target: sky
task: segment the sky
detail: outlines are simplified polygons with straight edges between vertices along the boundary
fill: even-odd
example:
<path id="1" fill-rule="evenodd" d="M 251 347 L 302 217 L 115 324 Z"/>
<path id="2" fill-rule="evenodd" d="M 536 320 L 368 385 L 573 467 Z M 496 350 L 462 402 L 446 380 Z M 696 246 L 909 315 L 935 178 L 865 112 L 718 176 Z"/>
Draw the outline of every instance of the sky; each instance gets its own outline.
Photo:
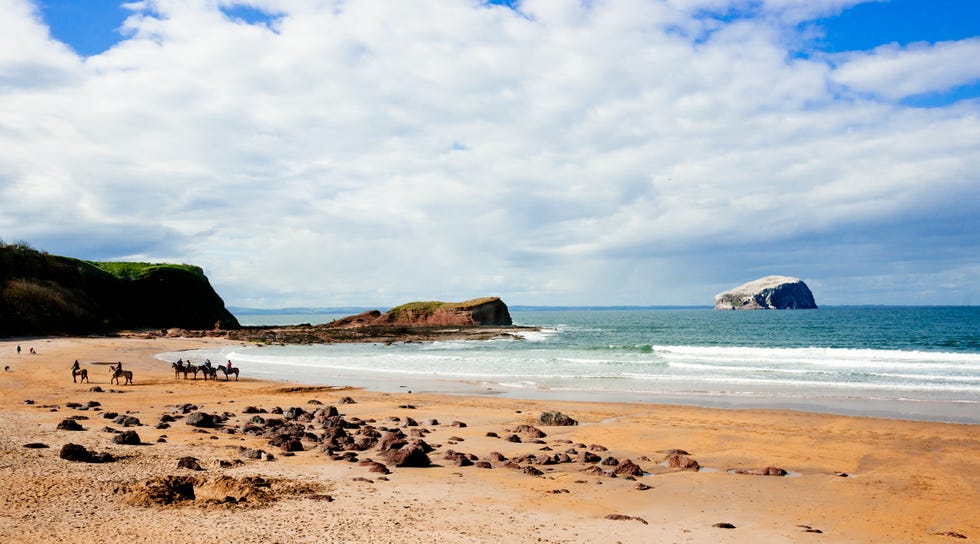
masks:
<path id="1" fill-rule="evenodd" d="M 801 277 L 821 304 L 980 304 L 980 3 L 973 0 L 268 0 L 0 0 L 0 238 L 7 243 L 25 242 L 42 251 L 86 259 L 193 263 L 202 267 L 228 306 L 262 308 L 354 306 L 385 307 L 416 300 L 458 301 L 495 294 L 511 305 L 710 305 L 718 292 L 769 274 Z"/>

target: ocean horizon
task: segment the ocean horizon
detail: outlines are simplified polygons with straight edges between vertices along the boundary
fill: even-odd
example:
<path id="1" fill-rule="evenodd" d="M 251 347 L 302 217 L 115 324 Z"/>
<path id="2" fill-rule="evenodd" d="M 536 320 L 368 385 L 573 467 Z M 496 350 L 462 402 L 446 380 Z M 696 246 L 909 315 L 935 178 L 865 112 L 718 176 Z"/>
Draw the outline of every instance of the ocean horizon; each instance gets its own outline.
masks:
<path id="1" fill-rule="evenodd" d="M 510 307 L 514 324 L 541 328 L 518 339 L 449 342 L 280 346 L 237 346 L 158 355 L 161 360 L 232 361 L 246 376 L 310 384 L 349 385 L 379 390 L 494 395 L 516 398 L 679 404 L 739 408 L 777 408 L 832 413 L 980 424 L 980 306 L 827 306 L 816 310 L 719 312 L 707 307 Z M 326 323 L 364 309 L 347 307 L 338 310 L 233 312 L 245 326 Z"/>

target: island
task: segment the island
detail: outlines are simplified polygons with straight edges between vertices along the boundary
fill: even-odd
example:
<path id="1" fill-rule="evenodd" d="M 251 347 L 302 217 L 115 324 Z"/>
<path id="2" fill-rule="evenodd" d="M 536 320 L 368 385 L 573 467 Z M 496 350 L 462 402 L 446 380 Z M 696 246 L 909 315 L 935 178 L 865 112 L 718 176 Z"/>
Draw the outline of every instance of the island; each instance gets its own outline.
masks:
<path id="1" fill-rule="evenodd" d="M 773 275 L 751 281 L 728 291 L 719 294 L 714 297 L 716 310 L 788 309 L 816 309 L 817 305 L 809 288 L 802 280 L 793 277 Z"/>

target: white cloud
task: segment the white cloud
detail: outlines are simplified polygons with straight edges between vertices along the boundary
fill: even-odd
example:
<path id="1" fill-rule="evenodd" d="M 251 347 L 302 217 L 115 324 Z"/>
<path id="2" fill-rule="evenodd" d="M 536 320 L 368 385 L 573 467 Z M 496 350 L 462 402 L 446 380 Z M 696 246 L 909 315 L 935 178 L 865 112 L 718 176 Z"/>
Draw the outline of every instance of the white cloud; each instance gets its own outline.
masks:
<path id="1" fill-rule="evenodd" d="M 974 102 L 922 111 L 862 100 L 838 101 L 828 81 L 845 73 L 820 59 L 794 59 L 785 51 L 785 26 L 765 17 L 724 23 L 699 20 L 693 8 L 722 4 L 620 0 L 586 3 L 527 0 L 518 13 L 472 0 L 413 2 L 249 2 L 279 15 L 272 25 L 250 25 L 226 17 L 217 7 L 233 3 L 163 0 L 144 3 L 125 24 L 131 36 L 107 52 L 81 60 L 49 38 L 25 3 L 2 0 L 15 9 L 4 40 L 31 43 L 35 52 L 2 48 L 3 67 L 34 59 L 41 70 L 72 76 L 13 82 L 0 98 L 0 237 L 29 240 L 50 251 L 83 249 L 98 257 L 136 256 L 190 261 L 204 266 L 229 304 L 262 306 L 394 304 L 417 298 L 457 299 L 498 293 L 511 303 L 709 303 L 719 281 L 736 273 L 716 265 L 691 269 L 720 248 L 756 249 L 861 226 L 887 224 L 911 212 L 979 199 L 978 107 Z M 823 14 L 850 2 L 787 2 L 766 4 L 777 14 L 805 5 Z M 802 267 L 828 257 L 793 248 Z"/>
<path id="2" fill-rule="evenodd" d="M 915 43 L 905 47 L 895 44 L 883 45 L 869 52 L 852 52 L 838 56 L 839 65 L 833 73 L 832 80 L 861 93 L 870 93 L 893 100 L 933 92 L 941 92 L 980 81 L 980 37 L 957 41 L 940 42 L 935 44 Z"/>

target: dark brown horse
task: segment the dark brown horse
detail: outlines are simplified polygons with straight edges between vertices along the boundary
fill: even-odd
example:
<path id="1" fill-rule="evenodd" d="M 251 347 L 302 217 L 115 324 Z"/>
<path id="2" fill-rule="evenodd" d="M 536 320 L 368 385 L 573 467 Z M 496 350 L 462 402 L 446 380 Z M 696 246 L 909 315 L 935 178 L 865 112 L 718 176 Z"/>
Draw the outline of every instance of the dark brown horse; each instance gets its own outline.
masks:
<path id="1" fill-rule="evenodd" d="M 73 383 L 80 382 L 89 382 L 88 375 L 88 369 L 74 369 L 73 367 L 72 371 Z"/>
<path id="2" fill-rule="evenodd" d="M 172 363 L 172 367 L 175 371 L 175 379 L 177 379 L 182 373 L 185 380 L 188 374 L 193 374 L 195 380 L 198 371 L 197 367 L 193 365 L 179 365 L 176 363 Z"/>
<path id="3" fill-rule="evenodd" d="M 239 368 L 235 367 L 230 367 L 230 368 L 223 366 L 216 367 L 221 370 L 225 374 L 226 380 L 229 380 L 229 375 L 233 373 L 236 377 L 236 381 L 238 381 L 239 375 Z"/>
<path id="4" fill-rule="evenodd" d="M 197 369 L 203 373 L 204 379 L 206 382 L 210 377 L 212 380 L 216 380 L 217 374 L 217 367 L 204 365 L 200 365 Z"/>

